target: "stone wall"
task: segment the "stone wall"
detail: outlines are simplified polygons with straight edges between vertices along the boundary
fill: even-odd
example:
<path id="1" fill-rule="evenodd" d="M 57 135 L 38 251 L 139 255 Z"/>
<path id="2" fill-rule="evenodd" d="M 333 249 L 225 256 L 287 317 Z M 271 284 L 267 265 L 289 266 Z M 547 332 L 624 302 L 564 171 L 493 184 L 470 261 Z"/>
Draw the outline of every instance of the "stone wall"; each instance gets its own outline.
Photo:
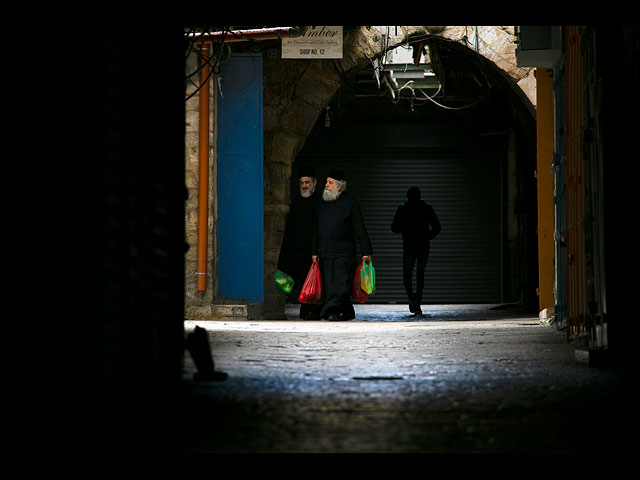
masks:
<path id="1" fill-rule="evenodd" d="M 207 286 L 206 291 L 201 292 L 197 290 L 196 279 L 198 252 L 198 208 L 199 186 L 199 94 L 194 95 L 186 102 L 185 115 L 185 161 L 186 169 L 185 180 L 188 193 L 188 197 L 185 207 L 185 230 L 186 242 L 189 247 L 185 255 L 185 317 L 191 319 L 211 319 L 215 317 L 213 310 L 216 274 L 215 245 L 216 236 L 214 232 L 216 208 L 216 150 L 217 128 L 215 117 L 217 97 L 214 87 L 215 79 L 209 84 L 210 98 L 209 174 L 209 186 L 208 191 L 209 205 L 207 232 L 208 230 L 207 267 Z M 187 71 L 195 71 L 195 57 L 190 56 Z M 193 84 L 187 87 L 187 95 L 192 94 L 196 88 Z"/>

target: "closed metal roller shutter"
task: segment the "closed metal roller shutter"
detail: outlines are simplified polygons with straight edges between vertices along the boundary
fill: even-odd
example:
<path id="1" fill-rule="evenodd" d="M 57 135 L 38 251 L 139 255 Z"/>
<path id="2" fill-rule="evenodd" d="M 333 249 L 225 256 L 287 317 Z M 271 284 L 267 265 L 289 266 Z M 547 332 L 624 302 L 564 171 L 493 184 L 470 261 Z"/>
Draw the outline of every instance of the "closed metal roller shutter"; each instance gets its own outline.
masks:
<path id="1" fill-rule="evenodd" d="M 402 280 L 402 245 L 401 236 L 392 232 L 390 227 L 397 207 L 405 201 L 408 188 L 416 185 L 422 192 L 422 199 L 433 206 L 442 224 L 442 232 L 431 243 L 431 251 L 425 277 L 424 304 L 471 303 L 498 303 L 502 302 L 501 253 L 501 169 L 500 154 L 495 147 L 472 146 L 463 144 L 443 146 L 431 141 L 426 146 L 414 141 L 410 147 L 399 144 L 367 146 L 361 137 L 351 137 L 346 141 L 317 140 L 308 143 L 298 157 L 294 169 L 304 165 L 315 165 L 321 188 L 331 167 L 340 168 L 347 173 L 347 188 L 359 201 L 374 250 L 373 262 L 376 270 L 376 294 L 370 297 L 369 303 L 407 303 Z M 379 138 L 371 143 L 381 143 Z"/>

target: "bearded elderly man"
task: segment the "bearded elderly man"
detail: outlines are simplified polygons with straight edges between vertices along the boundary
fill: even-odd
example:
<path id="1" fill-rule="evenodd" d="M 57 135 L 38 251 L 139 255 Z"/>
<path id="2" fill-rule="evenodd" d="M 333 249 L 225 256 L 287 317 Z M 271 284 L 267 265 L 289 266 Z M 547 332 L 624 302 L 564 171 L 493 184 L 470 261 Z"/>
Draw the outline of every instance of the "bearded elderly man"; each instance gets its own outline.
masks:
<path id="1" fill-rule="evenodd" d="M 317 180 L 314 167 L 305 167 L 300 169 L 298 173 L 299 183 L 299 193 L 293 198 L 287 215 L 285 229 L 278 262 L 278 269 L 290 275 L 294 281 L 294 286 L 290 297 L 296 301 L 311 266 L 311 256 L 313 232 L 316 219 L 316 209 L 321 197 L 316 191 Z M 298 318 L 306 320 L 318 320 L 321 306 L 309 304 L 301 304 Z"/>
<path id="2" fill-rule="evenodd" d="M 319 262 L 325 296 L 323 308 L 320 313 L 321 318 L 329 321 L 350 320 L 355 319 L 355 312 L 350 299 L 350 292 L 353 275 L 360 262 L 357 258 L 356 238 L 359 244 L 363 261 L 371 261 L 372 247 L 357 200 L 346 191 L 346 180 L 344 172 L 332 169 L 328 176 L 322 198 L 318 205 L 317 218 L 313 238 L 313 262 Z"/>

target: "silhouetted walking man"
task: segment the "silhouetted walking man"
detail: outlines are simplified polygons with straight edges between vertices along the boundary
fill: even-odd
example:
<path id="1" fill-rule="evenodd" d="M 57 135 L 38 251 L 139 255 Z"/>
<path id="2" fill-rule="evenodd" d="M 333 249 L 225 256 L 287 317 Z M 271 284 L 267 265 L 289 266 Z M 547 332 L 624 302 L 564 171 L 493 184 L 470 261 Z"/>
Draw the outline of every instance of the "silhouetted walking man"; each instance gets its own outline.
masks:
<path id="1" fill-rule="evenodd" d="M 409 310 L 416 315 L 422 315 L 421 304 L 424 287 L 424 276 L 430 249 L 430 241 L 437 236 L 441 229 L 441 225 L 433 208 L 422 200 L 419 188 L 411 187 L 407 192 L 407 201 L 398 207 L 391 226 L 393 233 L 402 233 L 403 247 L 403 282 L 409 301 Z M 416 290 L 413 292 L 412 277 L 414 266 L 416 266 Z"/>

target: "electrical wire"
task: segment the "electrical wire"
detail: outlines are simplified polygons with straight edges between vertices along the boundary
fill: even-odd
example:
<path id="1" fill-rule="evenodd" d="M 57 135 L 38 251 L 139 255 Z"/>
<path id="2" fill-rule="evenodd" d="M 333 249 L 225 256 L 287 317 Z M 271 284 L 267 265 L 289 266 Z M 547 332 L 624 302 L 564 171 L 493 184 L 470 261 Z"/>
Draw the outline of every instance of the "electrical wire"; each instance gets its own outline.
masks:
<path id="1" fill-rule="evenodd" d="M 452 107 L 441 104 L 433 99 L 433 98 L 425 94 L 425 99 L 429 100 L 439 107 L 449 110 L 463 110 L 472 107 L 478 103 L 479 103 L 479 100 L 475 100 L 475 101 L 469 104 L 459 107 Z M 424 94 L 421 89 L 420 91 Z"/>
<path id="2" fill-rule="evenodd" d="M 415 101 L 430 101 L 439 107 L 449 110 L 463 110 L 472 107 L 477 104 L 480 100 L 476 100 L 469 104 L 459 107 L 453 107 L 442 104 L 433 99 L 440 93 L 442 87 L 440 85 L 437 91 L 433 95 L 429 96 L 423 89 L 419 88 L 414 89 L 410 86 L 415 82 L 412 80 L 410 80 L 401 87 L 397 89 L 398 94 L 397 96 L 397 100 L 392 100 L 392 102 L 397 104 L 400 100 L 404 99 L 399 95 L 403 89 L 408 88 L 411 92 L 411 98 L 405 99 L 411 102 L 412 106 L 417 104 L 412 103 Z M 424 98 L 416 96 L 415 91 L 417 91 L 423 94 Z"/>
<path id="3" fill-rule="evenodd" d="M 190 43 L 187 57 L 193 53 L 197 55 L 199 60 L 204 60 L 195 70 L 186 76 L 186 81 L 197 87 L 194 92 L 193 92 L 184 99 L 187 101 L 200 92 L 200 89 L 207 85 L 211 77 L 215 74 L 219 73 L 219 66 L 221 62 L 221 56 L 223 51 L 228 45 L 225 47 L 225 41 L 227 34 L 231 33 L 233 36 L 233 32 L 224 26 L 220 41 L 216 42 L 211 42 L 213 51 L 210 55 L 203 55 L 198 49 L 194 47 L 195 41 Z M 199 73 L 206 66 L 210 67 L 207 77 L 201 83 L 199 86 L 190 78 Z M 193 32 L 192 28 L 187 35 Z"/>
<path id="4" fill-rule="evenodd" d="M 219 50 L 212 54 L 208 56 L 202 54 L 196 49 L 194 49 L 194 53 L 198 56 L 200 60 L 205 60 L 205 63 L 200 63 L 198 67 L 192 72 L 185 77 L 188 79 L 198 74 L 202 69 L 208 65 L 213 68 L 218 69 L 219 65 L 224 63 L 224 57 L 221 61 L 219 58 L 220 54 Z M 221 45 L 220 44 L 219 49 L 226 48 L 224 49 L 230 50 L 231 48 L 229 44 L 225 43 Z M 217 59 L 217 62 L 212 62 L 211 59 Z"/>

